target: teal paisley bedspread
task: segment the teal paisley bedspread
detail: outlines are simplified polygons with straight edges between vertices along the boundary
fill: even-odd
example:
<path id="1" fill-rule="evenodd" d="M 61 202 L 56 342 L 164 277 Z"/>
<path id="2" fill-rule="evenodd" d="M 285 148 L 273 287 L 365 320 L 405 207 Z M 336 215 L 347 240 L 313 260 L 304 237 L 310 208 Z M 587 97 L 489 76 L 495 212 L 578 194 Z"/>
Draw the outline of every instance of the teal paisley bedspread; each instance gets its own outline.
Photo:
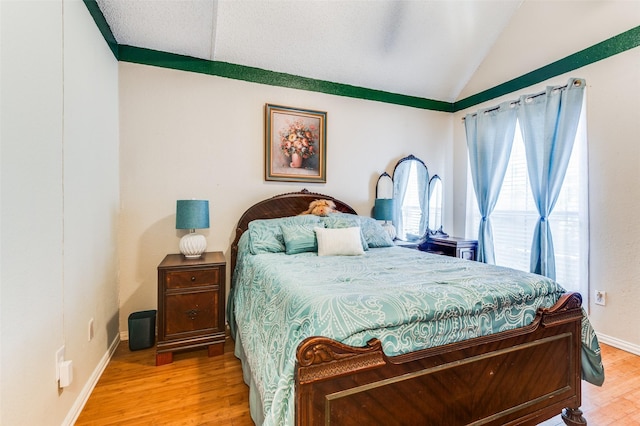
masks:
<path id="1" fill-rule="evenodd" d="M 296 348 L 301 341 L 310 336 L 323 335 L 352 346 L 363 346 L 374 337 L 381 340 L 385 353 L 390 356 L 521 327 L 531 323 L 539 307 L 551 307 L 565 290 L 553 281 L 538 275 L 398 247 L 374 248 L 359 256 L 319 256 L 313 252 L 289 255 L 282 252 L 253 255 L 248 251 L 247 232 L 241 237 L 232 293 L 229 298 L 230 323 L 233 335 L 241 344 L 251 376 L 253 397 L 261 400 L 262 410 L 254 419 L 266 425 L 294 424 L 294 373 Z M 583 378 L 599 385 L 604 379 L 598 343 L 594 332 L 585 316 L 583 328 Z"/>

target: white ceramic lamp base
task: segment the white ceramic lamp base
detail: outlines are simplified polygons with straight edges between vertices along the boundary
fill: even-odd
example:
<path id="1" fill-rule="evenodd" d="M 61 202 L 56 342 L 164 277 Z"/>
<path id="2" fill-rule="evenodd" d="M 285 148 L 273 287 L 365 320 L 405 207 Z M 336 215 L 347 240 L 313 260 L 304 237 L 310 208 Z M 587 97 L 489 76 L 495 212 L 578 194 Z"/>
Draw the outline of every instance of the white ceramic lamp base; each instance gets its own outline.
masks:
<path id="1" fill-rule="evenodd" d="M 206 249 L 207 245 L 205 237 L 202 235 L 194 233 L 190 233 L 183 236 L 180 241 L 179 247 L 181 252 L 186 258 L 190 259 L 195 258 L 199 258 Z"/>
<path id="2" fill-rule="evenodd" d="M 392 240 L 396 238 L 397 235 L 396 230 L 392 223 L 387 221 L 385 221 L 382 225 L 382 226 L 387 232 L 390 236 Z"/>

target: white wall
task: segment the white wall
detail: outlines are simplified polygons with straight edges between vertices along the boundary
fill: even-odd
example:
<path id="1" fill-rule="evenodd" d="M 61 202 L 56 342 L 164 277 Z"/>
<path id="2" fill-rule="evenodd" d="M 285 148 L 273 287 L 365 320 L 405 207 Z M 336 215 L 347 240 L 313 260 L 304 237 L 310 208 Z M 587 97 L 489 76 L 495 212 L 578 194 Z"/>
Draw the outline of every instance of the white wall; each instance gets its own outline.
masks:
<path id="1" fill-rule="evenodd" d="M 2 150 L 2 212 L 1 216 L 2 258 L 1 338 L 2 343 L 1 418 L 3 424 L 33 423 L 44 417 L 47 410 L 56 411 L 57 387 L 53 367 L 54 351 L 63 343 L 62 220 L 62 155 L 61 146 L 62 124 L 62 12 L 60 3 L 23 4 L 15 2 L 2 2 L 2 50 L 1 54 L 2 82 L 1 144 Z M 41 31 L 34 31 L 24 22 L 37 22 Z"/>
<path id="2" fill-rule="evenodd" d="M 118 164 L 117 63 L 81 0 L 0 2 L 2 52 L 1 57 L 1 213 L 0 242 L 1 246 L 0 423 L 5 425 L 68 424 L 88 394 L 111 345 L 117 341 L 117 296 L 116 217 L 118 206 Z M 59 391 L 55 375 L 54 353 L 64 344 L 67 358 L 74 362 L 74 380 L 71 386 Z M 88 342 L 87 324 L 90 317 L 95 319 L 95 338 Z"/>
<path id="3" fill-rule="evenodd" d="M 526 94 L 542 91 L 546 85 L 563 85 L 569 77 L 584 77 L 587 82 L 587 114 L 589 166 L 590 254 L 589 269 L 591 294 L 597 289 L 607 291 L 607 305 L 603 307 L 591 303 L 589 307 L 591 321 L 601 341 L 640 354 L 640 327 L 629 327 L 629 322 L 635 317 L 640 296 L 640 263 L 636 255 L 640 249 L 640 226 L 636 214 L 640 207 L 640 138 L 637 131 L 640 115 L 638 104 L 640 97 L 640 47 L 630 50 L 514 93 L 504 96 L 455 114 L 454 125 L 454 162 L 457 178 L 454 194 L 456 207 L 455 220 L 457 232 L 464 232 L 467 156 L 464 129 L 461 119 L 466 113 Z M 593 40 L 592 32 L 613 36 L 636 26 L 640 17 L 640 2 L 584 2 L 579 9 L 571 2 L 550 2 L 528 1 L 523 4 L 495 47 L 465 90 L 465 94 L 472 94 L 520 75 L 523 71 L 513 53 L 516 46 L 526 60 L 530 71 L 560 58 L 554 56 L 559 46 L 571 46 L 574 52 L 602 40 Z M 535 31 L 545 15 L 559 21 L 545 27 L 545 32 Z M 496 70 L 503 80 L 496 82 L 491 70 Z M 548 13 L 554 6 L 555 14 Z"/>
<path id="4" fill-rule="evenodd" d="M 117 61 L 100 33 L 82 1 L 64 0 L 64 131 L 64 334 L 68 359 L 74 360 L 76 378 L 71 386 L 65 389 L 69 399 L 74 399 L 74 405 L 69 415 L 77 415 L 108 360 L 109 351 L 114 350 L 118 340 L 118 319 L 119 305 L 118 294 L 117 231 L 119 207 L 119 153 L 118 70 Z M 93 318 L 94 338 L 89 342 L 88 323 Z"/>
<path id="5" fill-rule="evenodd" d="M 175 230 L 175 206 L 177 198 L 201 198 L 210 200 L 211 228 L 199 231 L 207 236 L 208 250 L 223 251 L 229 262 L 229 251 L 237 221 L 242 213 L 257 201 L 278 194 L 303 189 L 328 194 L 350 203 L 360 214 L 370 215 L 374 200 L 376 179 L 384 171 L 391 173 L 397 160 L 411 153 L 425 160 L 431 172 L 440 174 L 445 182 L 451 177 L 450 165 L 447 161 L 452 140 L 450 114 L 263 85 L 205 75 L 126 63 L 120 63 L 121 183 L 122 212 L 119 243 L 120 255 L 120 330 L 126 332 L 128 315 L 136 310 L 155 309 L 157 302 L 157 266 L 167 253 L 178 253 L 178 242 L 184 231 Z M 264 182 L 264 107 L 266 103 L 327 111 L 327 184 Z"/>
<path id="6" fill-rule="evenodd" d="M 81 1 L 74 0 L 18 2 L 0 1 L 1 78 L 0 175 L 0 424 L 59 424 L 71 421 L 98 376 L 119 331 L 126 332 L 128 313 L 156 307 L 156 267 L 166 253 L 176 252 L 180 233 L 174 229 L 175 199 L 201 196 L 211 202 L 211 229 L 206 231 L 210 250 L 222 250 L 228 258 L 236 220 L 245 209 L 264 197 L 304 188 L 333 195 L 353 205 L 360 214 L 370 214 L 376 179 L 382 171 L 390 172 L 397 159 L 412 152 L 426 161 L 431 173 L 441 174 L 445 185 L 445 229 L 463 233 L 466 181 L 466 151 L 460 113 L 449 114 L 255 84 L 184 72 L 116 62 Z M 640 56 L 638 48 L 553 79 L 548 84 L 563 84 L 569 75 L 587 78 L 591 200 L 591 287 L 608 291 L 607 307 L 591 306 L 591 320 L 602 339 L 633 350 L 640 348 L 639 328 L 627 326 L 639 296 L 640 270 L 635 254 L 640 248 L 640 229 L 633 213 L 639 209 L 640 154 L 637 134 Z M 460 97 L 477 93 L 637 25 L 638 2 L 586 2 L 573 10 L 572 2 L 525 1 L 514 20 Z M 326 184 L 264 182 L 264 103 L 328 111 L 328 167 Z M 53 366 L 54 351 L 64 344 L 75 365 L 73 385 L 58 393 Z M 557 34 L 536 29 L 543 15 L 558 19 L 575 14 Z M 87 322 L 94 317 L 96 336 L 87 342 Z M 538 92 L 545 83 L 521 91 Z M 554 3 L 553 14 L 546 11 Z"/>
<path id="7" fill-rule="evenodd" d="M 175 199 L 198 197 L 210 199 L 212 227 L 203 232 L 208 238 L 209 250 L 222 250 L 227 257 L 237 217 L 249 206 L 267 196 L 305 188 L 333 195 L 350 203 L 362 214 L 370 214 L 376 178 L 383 170 L 390 172 L 397 159 L 411 152 L 426 160 L 430 172 L 442 175 L 445 186 L 445 229 L 456 235 L 464 235 L 466 200 L 466 144 L 461 118 L 467 111 L 448 114 L 263 85 L 121 62 L 120 66 L 121 178 L 122 213 L 119 244 L 121 272 L 120 305 L 120 331 L 126 334 L 126 318 L 131 312 L 156 307 L 156 266 L 166 254 L 176 252 L 181 232 L 174 229 Z M 637 350 L 640 340 L 638 332 L 623 325 L 632 314 L 632 295 L 637 299 L 638 264 L 631 259 L 640 239 L 629 209 L 611 209 L 604 201 L 636 208 L 637 189 L 628 182 L 637 183 L 638 163 L 637 138 L 631 129 L 638 113 L 631 99 L 637 99 L 637 48 L 533 87 L 475 106 L 471 110 L 542 89 L 545 84 L 564 84 L 570 75 L 587 78 L 591 167 L 591 286 L 611 293 L 607 307 L 590 306 L 593 324 L 603 339 Z M 472 95 L 522 75 L 637 26 L 640 2 L 611 1 L 587 2 L 557 1 L 528 0 L 521 5 L 513 20 L 459 98 Z M 328 184 L 264 182 L 263 128 L 265 103 L 269 103 L 328 111 Z M 621 158 L 608 155 L 613 134 L 620 135 Z M 630 109 L 621 113 L 610 108 L 614 103 Z M 545 31 L 539 29 L 546 18 Z"/>

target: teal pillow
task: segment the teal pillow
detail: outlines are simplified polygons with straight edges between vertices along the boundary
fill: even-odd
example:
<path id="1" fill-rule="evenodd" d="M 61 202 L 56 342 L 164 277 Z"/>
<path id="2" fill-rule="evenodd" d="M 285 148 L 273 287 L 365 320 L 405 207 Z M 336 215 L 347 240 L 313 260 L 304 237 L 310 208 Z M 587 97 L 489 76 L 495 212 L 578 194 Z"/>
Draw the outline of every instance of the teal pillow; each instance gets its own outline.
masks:
<path id="1" fill-rule="evenodd" d="M 317 226 L 320 222 L 319 217 L 311 215 L 303 215 L 272 219 L 261 219 L 251 221 L 248 226 L 248 230 L 250 238 L 249 249 L 252 254 L 271 253 L 277 253 L 286 251 L 285 243 L 281 227 L 281 224 L 306 224 L 312 226 Z"/>
<path id="2" fill-rule="evenodd" d="M 318 226 L 318 224 L 314 225 L 299 223 L 282 223 L 281 227 L 285 245 L 285 251 L 287 255 L 296 254 L 306 252 L 317 252 L 318 248 L 317 241 L 314 228 Z"/>
<path id="3" fill-rule="evenodd" d="M 323 222 L 326 228 L 336 229 L 347 228 L 351 228 L 356 227 L 361 228 L 360 217 L 356 215 L 349 214 L 343 213 L 335 213 L 322 218 L 322 222 Z M 368 250 L 368 245 L 361 231 L 361 242 L 364 250 Z"/>
<path id="4" fill-rule="evenodd" d="M 369 248 L 388 247 L 394 246 L 394 243 L 389 234 L 376 219 L 360 216 L 360 220 L 362 233 L 367 243 Z"/>
<path id="5" fill-rule="evenodd" d="M 248 230 L 250 238 L 249 249 L 252 254 L 270 253 L 285 252 L 285 247 L 280 225 L 280 219 L 266 219 L 264 220 L 255 220 L 249 223 Z"/>

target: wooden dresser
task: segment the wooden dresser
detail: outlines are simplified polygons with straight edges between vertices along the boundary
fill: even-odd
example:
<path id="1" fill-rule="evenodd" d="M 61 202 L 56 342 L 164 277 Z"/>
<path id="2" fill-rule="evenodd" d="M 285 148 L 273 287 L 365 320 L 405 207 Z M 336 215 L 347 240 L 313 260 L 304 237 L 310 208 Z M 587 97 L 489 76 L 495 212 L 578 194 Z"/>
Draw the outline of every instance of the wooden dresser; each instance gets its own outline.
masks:
<path id="1" fill-rule="evenodd" d="M 187 259 L 181 254 L 168 254 L 158 266 L 158 339 L 156 355 L 156 366 L 173 362 L 173 351 L 208 347 L 208 356 L 220 355 L 224 352 L 225 332 L 225 322 L 224 318 L 226 263 L 224 256 L 221 252 L 207 252 L 197 259 Z"/>
<path id="2" fill-rule="evenodd" d="M 419 249 L 423 251 L 445 255 L 470 260 L 477 260 L 477 248 L 478 244 L 477 240 L 472 240 L 450 236 L 448 237 L 429 237 L 425 242 L 420 245 Z"/>

